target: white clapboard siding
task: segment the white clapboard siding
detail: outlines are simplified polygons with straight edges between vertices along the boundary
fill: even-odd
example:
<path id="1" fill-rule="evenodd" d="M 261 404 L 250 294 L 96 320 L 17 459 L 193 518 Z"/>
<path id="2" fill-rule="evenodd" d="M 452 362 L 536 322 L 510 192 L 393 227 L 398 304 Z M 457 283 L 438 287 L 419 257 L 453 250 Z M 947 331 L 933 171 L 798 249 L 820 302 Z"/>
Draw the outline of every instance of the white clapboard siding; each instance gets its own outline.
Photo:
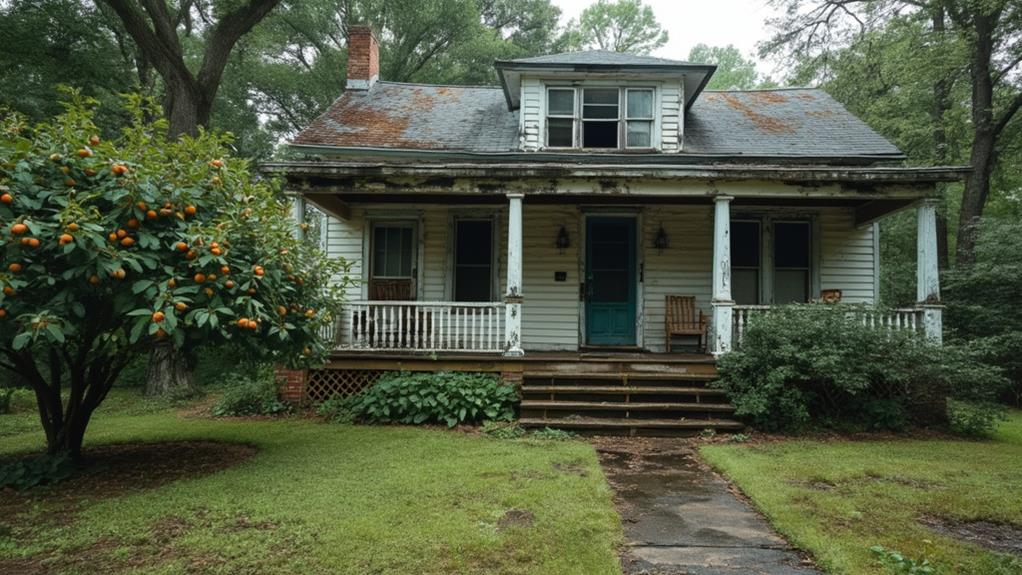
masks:
<path id="1" fill-rule="evenodd" d="M 521 86 L 521 104 L 520 115 L 521 143 L 523 150 L 532 151 L 540 149 L 543 145 L 543 139 L 541 135 L 541 129 L 543 122 L 542 113 L 544 94 L 544 86 L 541 81 L 535 78 L 523 78 Z"/>
<path id="2" fill-rule="evenodd" d="M 821 211 L 819 218 L 820 242 L 820 288 L 824 290 L 829 289 L 841 289 L 844 303 L 874 303 L 876 290 L 874 267 L 877 263 L 872 225 L 857 229 L 854 225 L 854 215 L 851 210 L 835 208 Z"/>
<path id="3" fill-rule="evenodd" d="M 682 96 L 680 83 L 666 83 L 662 86 L 660 95 L 661 103 L 661 149 L 665 152 L 675 152 L 680 150 L 683 120 L 681 112 L 682 106 L 681 102 Z"/>
<path id="4" fill-rule="evenodd" d="M 576 205 L 532 205 L 526 204 L 523 211 L 523 277 L 522 338 L 525 349 L 544 350 L 574 350 L 578 347 L 579 321 L 580 215 Z M 554 245 L 562 224 L 568 232 L 572 245 L 562 253 Z M 564 282 L 555 281 L 555 272 L 566 272 L 567 276 Z"/>

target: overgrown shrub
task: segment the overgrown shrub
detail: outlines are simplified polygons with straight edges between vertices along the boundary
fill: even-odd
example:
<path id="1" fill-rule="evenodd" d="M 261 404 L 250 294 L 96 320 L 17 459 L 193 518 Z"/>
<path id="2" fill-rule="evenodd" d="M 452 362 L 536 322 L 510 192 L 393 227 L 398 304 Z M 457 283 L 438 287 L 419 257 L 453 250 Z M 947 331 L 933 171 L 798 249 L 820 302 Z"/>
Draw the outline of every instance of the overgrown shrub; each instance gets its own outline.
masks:
<path id="1" fill-rule="evenodd" d="M 334 396 L 322 402 L 316 406 L 316 413 L 327 421 L 332 423 L 347 424 L 355 423 L 356 419 L 355 414 L 352 409 L 352 398 L 348 397 Z"/>
<path id="2" fill-rule="evenodd" d="M 811 424 L 872 429 L 900 429 L 910 423 L 923 424 L 944 423 L 947 419 L 946 398 L 951 397 L 976 401 L 992 397 L 1005 382 L 997 369 L 978 361 L 975 351 L 961 346 L 936 347 L 914 333 L 881 331 L 863 324 L 860 318 L 864 308 L 853 306 L 796 305 L 780 307 L 753 319 L 745 333 L 741 350 L 723 356 L 719 362 L 720 379 L 713 384 L 727 391 L 737 415 L 746 417 L 758 428 L 773 431 L 795 431 Z"/>
<path id="3" fill-rule="evenodd" d="M 459 423 L 506 419 L 513 417 L 517 394 L 514 387 L 504 384 L 496 375 L 450 372 L 422 373 L 392 372 L 383 375 L 377 383 L 351 399 L 351 410 L 357 419 L 368 422 L 388 422 L 408 424 L 443 423 L 452 427 Z"/>
<path id="4" fill-rule="evenodd" d="M 36 408 L 36 399 L 32 390 L 23 388 L 6 388 L 0 387 L 0 414 L 15 413 L 32 410 Z"/>
<path id="5" fill-rule="evenodd" d="M 999 422 L 1007 419 L 1005 409 L 998 404 L 991 402 L 972 402 L 953 400 L 947 402 L 947 413 L 949 428 L 957 434 L 972 437 L 988 437 L 994 430 Z"/>
<path id="6" fill-rule="evenodd" d="M 287 404 L 280 401 L 277 394 L 276 383 L 272 366 L 266 365 L 261 365 L 253 369 L 229 373 L 225 379 L 225 391 L 219 400 L 213 405 L 212 412 L 217 417 L 228 416 L 273 415 L 289 412 L 290 408 Z"/>
<path id="7" fill-rule="evenodd" d="M 10 487 L 19 490 L 29 489 L 41 485 L 52 485 L 64 480 L 71 476 L 74 470 L 74 466 L 70 455 L 66 453 L 55 455 L 44 455 L 34 458 L 20 460 L 0 466 L 0 489 Z"/>

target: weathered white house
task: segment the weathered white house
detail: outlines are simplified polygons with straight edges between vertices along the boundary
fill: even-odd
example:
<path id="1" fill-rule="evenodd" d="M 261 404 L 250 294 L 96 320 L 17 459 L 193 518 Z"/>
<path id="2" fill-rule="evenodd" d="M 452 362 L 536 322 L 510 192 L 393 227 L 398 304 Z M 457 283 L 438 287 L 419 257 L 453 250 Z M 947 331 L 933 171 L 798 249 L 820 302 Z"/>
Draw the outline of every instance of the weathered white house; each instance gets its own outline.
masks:
<path id="1" fill-rule="evenodd" d="M 696 379 L 712 376 L 712 356 L 669 354 L 686 344 L 698 352 L 725 353 L 735 346 L 750 315 L 769 305 L 826 300 L 871 304 L 877 301 L 879 260 L 877 220 L 896 211 L 911 208 L 918 212 L 918 307 L 874 313 L 867 320 L 885 328 L 917 329 L 939 340 L 941 326 L 935 226 L 935 184 L 960 179 L 962 168 L 901 166 L 902 153 L 821 90 L 704 91 L 715 66 L 601 51 L 580 52 L 496 62 L 499 88 L 392 83 L 379 78 L 377 41 L 367 28 L 351 30 L 347 91 L 291 143 L 302 159 L 269 165 L 267 170 L 285 175 L 300 218 L 307 200 L 330 215 L 321 234 L 330 254 L 354 260 L 361 283 L 348 294 L 350 301 L 337 327 L 338 358 L 306 379 L 313 395 L 333 386 L 360 386 L 384 369 L 482 369 L 519 374 L 527 384 L 549 383 L 549 401 L 530 406 L 555 422 L 552 412 L 599 408 L 553 406 L 564 379 L 581 374 L 636 386 L 636 374 L 687 374 Z M 684 324 L 681 335 L 668 338 L 668 324 Z M 707 345 L 697 335 L 705 324 Z"/>

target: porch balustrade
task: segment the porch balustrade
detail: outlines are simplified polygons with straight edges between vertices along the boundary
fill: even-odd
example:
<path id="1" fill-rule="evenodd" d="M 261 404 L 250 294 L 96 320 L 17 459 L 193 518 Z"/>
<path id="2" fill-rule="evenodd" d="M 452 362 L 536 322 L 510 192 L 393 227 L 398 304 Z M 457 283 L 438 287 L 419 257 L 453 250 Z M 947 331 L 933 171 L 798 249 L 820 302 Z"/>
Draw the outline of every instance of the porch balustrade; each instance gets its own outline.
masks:
<path id="1" fill-rule="evenodd" d="M 863 324 L 881 331 L 899 331 L 906 330 L 916 333 L 923 333 L 925 309 L 921 308 L 908 308 L 882 309 L 864 308 L 852 312 Z M 750 324 L 757 315 L 769 313 L 773 306 L 767 305 L 736 305 L 733 309 L 733 340 L 737 349 L 741 346 L 746 332 Z"/>
<path id="2" fill-rule="evenodd" d="M 429 302 L 407 301 L 355 301 L 347 304 L 342 315 L 340 350 L 391 351 L 495 353 L 504 352 L 504 336 L 505 304 L 501 302 Z"/>

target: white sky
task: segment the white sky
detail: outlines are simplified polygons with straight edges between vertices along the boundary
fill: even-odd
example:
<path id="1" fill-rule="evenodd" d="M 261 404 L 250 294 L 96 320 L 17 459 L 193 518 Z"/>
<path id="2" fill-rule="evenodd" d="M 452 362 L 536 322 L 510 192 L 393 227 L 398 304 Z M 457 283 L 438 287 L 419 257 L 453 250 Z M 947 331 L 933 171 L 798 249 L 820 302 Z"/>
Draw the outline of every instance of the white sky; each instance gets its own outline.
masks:
<path id="1" fill-rule="evenodd" d="M 767 6 L 767 0 L 643 0 L 644 4 L 652 8 L 658 21 L 669 33 L 668 43 L 652 54 L 664 58 L 685 59 L 694 45 L 701 43 L 712 45 L 721 45 L 733 44 L 745 55 L 758 62 L 758 70 L 762 73 L 771 74 L 775 72 L 773 62 L 761 62 L 756 54 L 756 44 L 770 36 L 764 20 L 777 14 L 775 10 Z M 562 25 L 572 18 L 576 18 L 595 0 L 552 0 L 562 11 Z"/>

